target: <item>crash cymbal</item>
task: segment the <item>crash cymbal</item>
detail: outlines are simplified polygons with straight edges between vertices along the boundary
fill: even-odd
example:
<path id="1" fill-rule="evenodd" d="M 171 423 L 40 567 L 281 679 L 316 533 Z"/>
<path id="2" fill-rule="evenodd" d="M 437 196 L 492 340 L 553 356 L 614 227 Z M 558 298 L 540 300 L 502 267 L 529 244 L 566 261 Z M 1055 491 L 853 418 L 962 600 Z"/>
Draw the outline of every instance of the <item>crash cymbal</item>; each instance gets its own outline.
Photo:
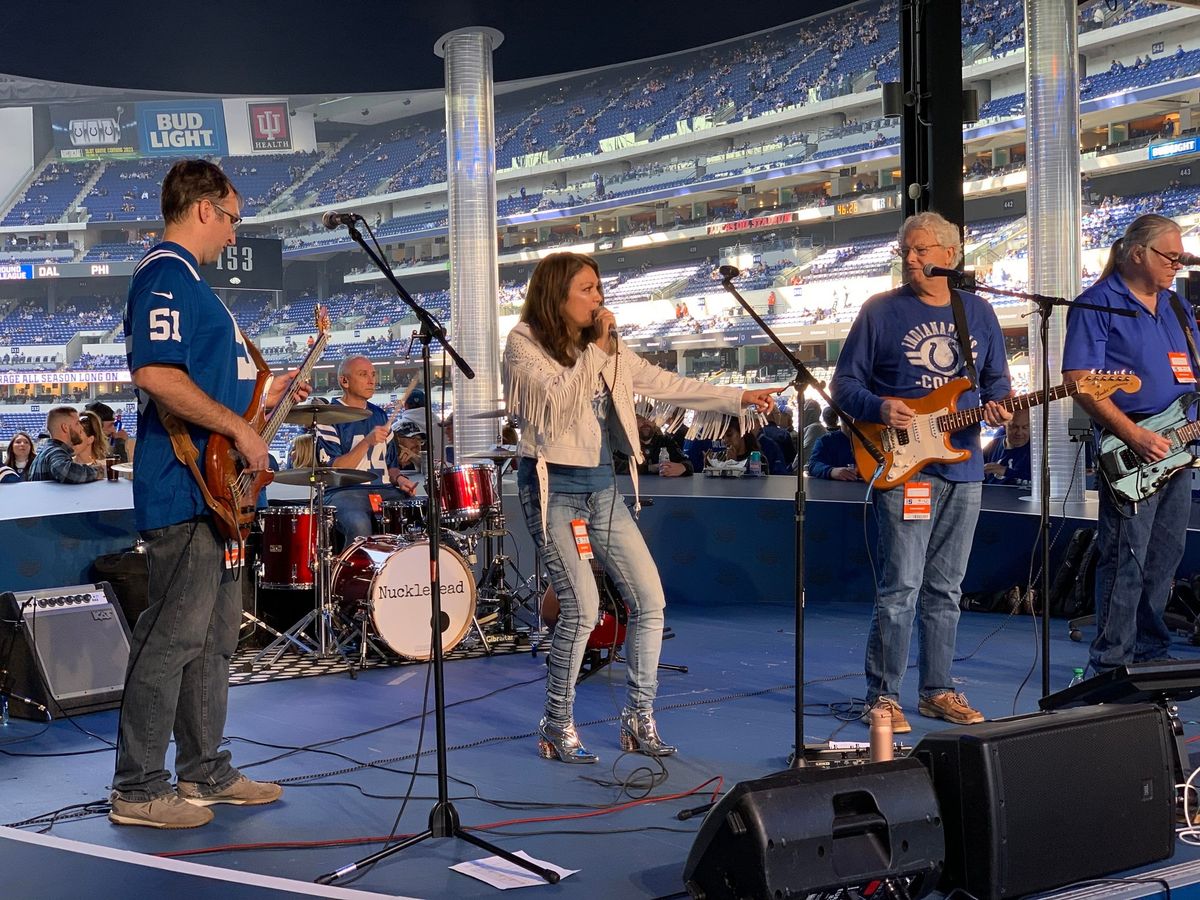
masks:
<path id="1" fill-rule="evenodd" d="M 368 418 L 370 414 L 368 410 L 336 404 L 312 403 L 296 405 L 286 416 L 285 421 L 290 424 L 301 425 L 309 425 L 315 420 L 316 424 L 327 425 L 335 425 L 362 420 Z"/>
<path id="2" fill-rule="evenodd" d="M 465 418 L 474 419 L 501 419 L 510 417 L 510 412 L 506 409 L 498 409 L 469 415 Z"/>
<path id="3" fill-rule="evenodd" d="M 284 484 L 302 486 L 318 482 L 329 488 L 341 487 L 369 482 L 374 477 L 371 473 L 355 469 L 323 467 L 319 467 L 314 470 L 305 468 L 282 470 L 274 474 L 274 481 Z"/>

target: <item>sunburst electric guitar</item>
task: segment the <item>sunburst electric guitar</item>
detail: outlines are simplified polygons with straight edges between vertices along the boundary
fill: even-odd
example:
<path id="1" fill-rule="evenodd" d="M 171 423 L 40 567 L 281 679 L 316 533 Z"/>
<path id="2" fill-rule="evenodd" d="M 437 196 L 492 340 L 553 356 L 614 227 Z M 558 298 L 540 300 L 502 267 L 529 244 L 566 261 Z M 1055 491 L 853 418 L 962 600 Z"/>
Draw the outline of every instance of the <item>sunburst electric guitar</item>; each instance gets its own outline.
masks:
<path id="1" fill-rule="evenodd" d="M 931 463 L 958 463 L 969 458 L 971 452 L 952 446 L 950 438 L 953 433 L 983 420 L 984 407 L 958 410 L 956 404 L 959 397 L 972 386 L 968 378 L 959 378 L 951 381 L 922 398 L 907 398 L 903 401 L 917 413 L 906 429 L 859 421 L 854 424 L 883 453 L 882 469 L 856 436 L 852 438 L 857 469 L 865 481 L 873 481 L 876 489 L 890 489 L 907 481 Z M 1082 394 L 1101 401 L 1118 390 L 1132 393 L 1140 389 L 1141 383 L 1137 375 L 1121 372 L 1093 372 L 1070 382 L 1065 382 L 1046 391 L 1037 391 L 1000 400 L 999 404 L 1010 412 L 1031 408 L 1046 402 Z"/>

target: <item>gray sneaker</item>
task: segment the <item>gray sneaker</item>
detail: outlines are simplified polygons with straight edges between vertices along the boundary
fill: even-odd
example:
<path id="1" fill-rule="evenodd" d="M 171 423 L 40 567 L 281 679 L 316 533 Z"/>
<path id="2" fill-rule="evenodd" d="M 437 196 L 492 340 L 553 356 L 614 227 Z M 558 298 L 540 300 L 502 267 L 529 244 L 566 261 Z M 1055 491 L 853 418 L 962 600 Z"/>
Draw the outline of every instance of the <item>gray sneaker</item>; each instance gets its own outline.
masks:
<path id="1" fill-rule="evenodd" d="M 110 797 L 111 807 L 108 819 L 117 825 L 134 825 L 165 829 L 185 829 L 203 826 L 213 819 L 213 811 L 190 804 L 173 792 L 149 801 L 139 802 L 123 800 L 114 792 Z"/>
<path id="2" fill-rule="evenodd" d="M 177 795 L 188 803 L 203 807 L 216 804 L 249 805 L 261 805 L 274 802 L 279 799 L 282 793 L 282 786 L 267 782 L 256 782 L 241 774 L 236 781 L 218 793 L 205 795 L 201 790 L 203 786 L 197 783 L 179 781 L 177 785 Z"/>

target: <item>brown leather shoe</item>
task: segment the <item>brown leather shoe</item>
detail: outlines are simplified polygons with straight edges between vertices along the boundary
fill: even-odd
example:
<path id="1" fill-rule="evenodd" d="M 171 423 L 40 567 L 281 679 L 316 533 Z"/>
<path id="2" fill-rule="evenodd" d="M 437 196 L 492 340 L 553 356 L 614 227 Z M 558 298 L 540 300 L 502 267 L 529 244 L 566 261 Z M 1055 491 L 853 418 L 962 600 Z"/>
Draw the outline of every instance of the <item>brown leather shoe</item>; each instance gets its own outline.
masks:
<path id="1" fill-rule="evenodd" d="M 881 696 L 876 701 L 872 708 L 885 708 L 890 714 L 893 734 L 903 734 L 911 731 L 911 725 L 907 720 L 900 705 L 893 699 L 889 697 Z M 870 719 L 869 714 L 863 718 L 869 725 Z"/>
<path id="2" fill-rule="evenodd" d="M 212 820 L 213 814 L 211 810 L 192 805 L 174 793 L 142 802 L 123 800 L 114 792 L 110 798 L 111 808 L 108 818 L 112 823 L 120 825 L 133 825 L 165 829 L 187 829 L 203 826 Z"/>
<path id="3" fill-rule="evenodd" d="M 964 725 L 977 724 L 984 721 L 985 717 L 978 711 L 970 707 L 965 696 L 959 692 L 947 691 L 929 698 L 921 699 L 917 711 L 923 716 L 941 719 L 955 724 Z"/>
<path id="4" fill-rule="evenodd" d="M 202 785 L 181 781 L 177 783 L 177 795 L 190 804 L 202 807 L 217 804 L 248 805 L 260 805 L 274 802 L 279 799 L 282 793 L 282 786 L 268 782 L 255 782 L 244 775 L 220 792 L 209 794 L 202 794 Z"/>

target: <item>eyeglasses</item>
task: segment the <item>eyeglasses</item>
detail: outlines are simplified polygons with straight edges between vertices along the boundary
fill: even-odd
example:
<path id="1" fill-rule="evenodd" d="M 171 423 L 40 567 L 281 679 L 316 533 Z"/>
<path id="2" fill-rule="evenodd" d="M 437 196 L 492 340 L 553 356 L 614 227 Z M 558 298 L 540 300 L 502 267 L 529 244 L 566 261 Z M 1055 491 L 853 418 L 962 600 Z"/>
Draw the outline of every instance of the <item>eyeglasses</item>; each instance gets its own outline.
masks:
<path id="1" fill-rule="evenodd" d="M 210 199 L 210 204 L 217 210 L 226 216 L 230 221 L 231 227 L 236 230 L 243 220 L 243 217 L 234 215 Z"/>
<path id="2" fill-rule="evenodd" d="M 925 246 L 912 246 L 900 245 L 897 249 L 896 254 L 901 260 L 908 256 L 910 252 L 915 252 L 918 258 L 924 259 L 933 249 L 941 248 L 945 245 L 936 244 Z"/>
<path id="3" fill-rule="evenodd" d="M 1165 260 L 1174 268 L 1178 269 L 1183 267 L 1181 256 L 1177 255 L 1174 256 L 1163 253 L 1155 248 L 1147 245 L 1147 248 Z"/>

